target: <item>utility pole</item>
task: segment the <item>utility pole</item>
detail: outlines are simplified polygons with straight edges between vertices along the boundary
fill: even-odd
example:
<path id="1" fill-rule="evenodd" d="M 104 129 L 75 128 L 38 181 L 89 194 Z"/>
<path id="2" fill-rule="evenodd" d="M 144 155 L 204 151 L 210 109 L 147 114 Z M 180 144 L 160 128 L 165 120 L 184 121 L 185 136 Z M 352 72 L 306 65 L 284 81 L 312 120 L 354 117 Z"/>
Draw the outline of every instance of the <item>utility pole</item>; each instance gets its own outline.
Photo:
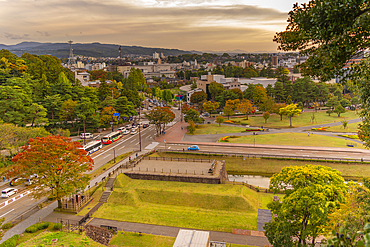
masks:
<path id="1" fill-rule="evenodd" d="M 141 111 L 141 105 L 139 105 L 139 138 L 140 152 L 142 151 L 141 136 L 141 127 L 143 126 L 140 125 Z"/>

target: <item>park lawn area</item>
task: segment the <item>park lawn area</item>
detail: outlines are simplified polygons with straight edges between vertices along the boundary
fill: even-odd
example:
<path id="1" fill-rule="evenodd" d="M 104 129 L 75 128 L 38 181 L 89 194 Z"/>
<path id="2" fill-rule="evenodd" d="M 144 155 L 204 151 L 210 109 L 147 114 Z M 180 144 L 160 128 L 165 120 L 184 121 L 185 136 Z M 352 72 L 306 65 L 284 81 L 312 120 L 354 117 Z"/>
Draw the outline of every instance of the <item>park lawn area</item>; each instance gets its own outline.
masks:
<path id="1" fill-rule="evenodd" d="M 345 179 L 349 179 L 358 180 L 365 177 L 370 177 L 370 165 L 365 163 L 345 163 L 323 162 L 310 161 L 290 160 L 285 160 L 268 158 L 248 158 L 225 156 L 212 156 L 200 154 L 172 153 L 170 152 L 166 153 L 158 152 L 150 156 L 185 158 L 206 158 L 220 160 L 225 160 L 226 168 L 228 174 L 236 174 L 240 175 L 244 174 L 249 175 L 271 176 L 280 172 L 283 167 L 292 166 L 303 166 L 307 164 L 327 166 L 340 171 Z M 262 208 L 266 208 L 265 207 L 262 200 Z"/>
<path id="2" fill-rule="evenodd" d="M 342 125 L 334 126 L 332 126 L 325 131 L 330 132 L 348 132 L 357 133 L 358 131 L 358 125 L 361 123 L 359 122 L 357 123 L 351 123 L 347 125 L 347 129 L 344 129 Z"/>
<path id="3" fill-rule="evenodd" d="M 106 245 L 100 244 L 87 237 L 86 237 L 85 233 L 80 234 L 76 233 L 70 233 L 58 231 L 43 231 L 25 242 L 21 243 L 17 246 L 21 247 L 32 246 L 67 246 L 82 247 L 87 246 L 98 247 L 102 247 Z M 57 242 L 54 244 L 52 241 L 53 239 L 57 239 Z M 21 237 L 18 242 L 21 241 L 23 237 Z"/>
<path id="4" fill-rule="evenodd" d="M 115 183 L 114 190 L 107 203 L 103 204 L 93 216 L 94 217 L 123 221 L 198 229 L 231 232 L 233 228 L 247 229 L 256 230 L 258 209 L 262 208 L 266 209 L 265 205 L 267 200 L 272 201 L 273 194 L 258 193 L 242 185 L 187 183 L 179 182 L 140 180 L 131 179 L 121 173 L 117 178 Z"/>
<path id="5" fill-rule="evenodd" d="M 347 144 L 353 144 L 356 148 L 365 149 L 364 145 L 356 142 L 350 141 L 340 138 L 315 134 L 314 135 L 311 131 L 309 137 L 307 133 L 292 133 L 288 132 L 288 133 L 267 134 L 240 136 L 226 139 L 230 143 L 260 144 L 282 145 L 301 146 L 334 147 L 347 148 Z M 220 142 L 222 138 L 218 141 Z"/>
<path id="6" fill-rule="evenodd" d="M 312 120 L 313 112 L 305 112 L 301 113 L 297 116 L 292 117 L 292 127 L 301 127 L 315 125 L 332 123 L 335 122 L 339 122 L 344 119 L 349 120 L 359 118 L 355 111 L 348 111 L 345 113 L 341 114 L 341 117 L 338 117 L 337 114 L 333 114 L 329 115 L 323 111 L 319 111 L 314 113 L 315 119 L 314 123 Z M 244 124 L 252 126 L 258 126 L 258 127 L 262 126 L 265 128 L 290 128 L 290 121 L 288 117 L 284 116 L 282 122 L 280 119 L 280 115 L 272 114 L 266 124 L 262 115 L 250 115 L 248 120 L 245 119 L 245 116 L 241 117 L 231 117 L 230 120 L 234 121 L 235 124 Z M 227 119 L 225 117 L 225 122 Z"/>
<path id="7" fill-rule="evenodd" d="M 232 126 L 224 125 L 219 126 L 218 124 L 206 124 L 202 125 L 198 125 L 195 132 L 193 133 L 196 135 L 216 134 L 235 133 L 239 133 L 245 130 L 245 128 L 243 127 L 236 127 Z"/>
<path id="8" fill-rule="evenodd" d="M 154 246 L 163 247 L 172 247 L 174 243 L 176 238 L 174 237 L 161 236 L 146 234 L 141 234 L 129 232 L 125 232 L 119 231 L 112 239 L 109 244 L 109 245 L 118 246 L 125 246 L 146 247 L 150 247 Z"/>

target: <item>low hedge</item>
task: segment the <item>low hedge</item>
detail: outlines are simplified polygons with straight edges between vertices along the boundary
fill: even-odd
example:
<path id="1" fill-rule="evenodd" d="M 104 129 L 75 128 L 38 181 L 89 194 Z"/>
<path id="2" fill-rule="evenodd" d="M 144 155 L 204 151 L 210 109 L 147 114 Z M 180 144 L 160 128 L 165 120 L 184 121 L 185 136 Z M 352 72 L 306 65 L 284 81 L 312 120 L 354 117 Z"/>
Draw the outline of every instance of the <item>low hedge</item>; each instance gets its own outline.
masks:
<path id="1" fill-rule="evenodd" d="M 3 229 L 9 229 L 14 225 L 10 222 L 4 224 L 0 227 Z"/>
<path id="2" fill-rule="evenodd" d="M 39 230 L 45 229 L 48 228 L 49 224 L 48 222 L 44 222 L 42 223 L 37 223 L 33 225 L 32 225 L 25 229 L 26 232 L 29 233 L 33 233 Z"/>
<path id="3" fill-rule="evenodd" d="M 20 236 L 17 234 L 13 236 L 2 243 L 1 242 L 0 247 L 15 247 L 17 244 L 17 242 Z"/>

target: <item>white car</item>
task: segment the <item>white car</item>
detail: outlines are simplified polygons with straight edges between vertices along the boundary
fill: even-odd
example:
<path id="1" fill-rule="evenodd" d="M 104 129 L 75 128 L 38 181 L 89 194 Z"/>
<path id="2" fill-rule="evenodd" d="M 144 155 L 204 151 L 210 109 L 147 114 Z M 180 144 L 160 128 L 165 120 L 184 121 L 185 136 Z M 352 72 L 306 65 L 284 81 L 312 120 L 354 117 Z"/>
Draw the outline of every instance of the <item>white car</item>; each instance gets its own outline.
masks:
<path id="1" fill-rule="evenodd" d="M 81 139 L 88 139 L 93 138 L 93 134 L 91 133 L 81 133 L 80 136 Z"/>
<path id="2" fill-rule="evenodd" d="M 133 135 L 137 133 L 137 131 L 133 129 L 131 132 L 131 135 Z"/>
<path id="3" fill-rule="evenodd" d="M 121 127 L 116 130 L 120 131 L 122 133 L 127 129 L 125 127 Z"/>
<path id="4" fill-rule="evenodd" d="M 125 130 L 121 133 L 125 135 L 126 135 L 130 133 L 130 131 L 126 130 Z"/>

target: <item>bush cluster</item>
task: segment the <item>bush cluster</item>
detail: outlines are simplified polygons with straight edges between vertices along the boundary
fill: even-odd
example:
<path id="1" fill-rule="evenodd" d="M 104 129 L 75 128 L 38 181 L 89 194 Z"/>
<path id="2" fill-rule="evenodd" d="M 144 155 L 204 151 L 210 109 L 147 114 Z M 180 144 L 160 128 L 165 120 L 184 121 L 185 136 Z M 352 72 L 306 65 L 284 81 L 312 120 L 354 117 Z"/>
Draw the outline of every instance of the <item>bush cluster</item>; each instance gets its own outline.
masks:
<path id="1" fill-rule="evenodd" d="M 4 224 L 0 227 L 3 229 L 9 229 L 14 225 L 10 222 Z"/>
<path id="2" fill-rule="evenodd" d="M 326 129 L 330 127 L 321 127 L 319 128 L 313 128 L 310 130 L 317 131 L 326 131 L 328 130 Z"/>
<path id="3" fill-rule="evenodd" d="M 230 136 L 226 136 L 220 139 L 222 140 L 220 141 L 225 142 L 230 142 L 227 140 L 229 137 Z"/>
<path id="4" fill-rule="evenodd" d="M 62 224 L 60 223 L 56 223 L 53 225 L 53 229 L 56 230 L 60 230 L 62 228 Z"/>
<path id="5" fill-rule="evenodd" d="M 339 136 L 348 138 L 353 139 L 359 139 L 358 135 L 339 135 Z"/>
<path id="6" fill-rule="evenodd" d="M 0 247 L 15 247 L 17 244 L 18 238 L 19 240 L 19 235 L 17 234 L 13 236 L 2 243 L 1 242 Z"/>
<path id="7" fill-rule="evenodd" d="M 43 222 L 45 223 L 37 223 L 33 225 L 32 225 L 25 229 L 26 232 L 29 233 L 33 233 L 39 230 L 45 229 L 48 228 L 49 224 L 48 222 Z"/>

